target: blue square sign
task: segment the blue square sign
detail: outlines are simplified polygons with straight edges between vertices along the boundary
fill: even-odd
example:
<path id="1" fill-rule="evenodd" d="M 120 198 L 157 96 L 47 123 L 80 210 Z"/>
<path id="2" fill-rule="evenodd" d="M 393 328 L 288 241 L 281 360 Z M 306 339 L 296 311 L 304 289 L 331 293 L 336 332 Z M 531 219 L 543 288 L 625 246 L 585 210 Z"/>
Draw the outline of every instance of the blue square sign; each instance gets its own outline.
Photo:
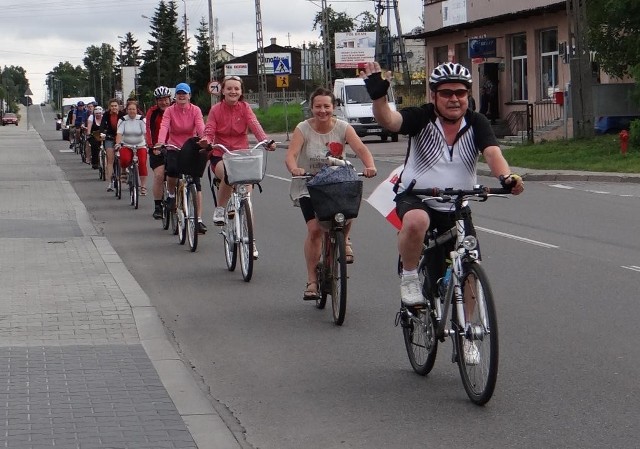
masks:
<path id="1" fill-rule="evenodd" d="M 290 66 L 290 62 L 289 58 L 273 58 L 273 72 L 275 75 L 290 74 L 291 72 Z"/>

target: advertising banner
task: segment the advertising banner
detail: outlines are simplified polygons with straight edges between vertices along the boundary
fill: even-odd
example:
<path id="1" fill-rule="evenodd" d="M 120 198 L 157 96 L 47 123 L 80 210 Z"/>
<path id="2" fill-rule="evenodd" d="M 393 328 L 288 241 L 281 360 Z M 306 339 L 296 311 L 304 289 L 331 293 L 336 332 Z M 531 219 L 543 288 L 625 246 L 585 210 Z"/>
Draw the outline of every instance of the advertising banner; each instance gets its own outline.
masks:
<path id="1" fill-rule="evenodd" d="M 375 58 L 375 46 L 376 48 L 375 32 L 348 32 L 346 33 L 335 33 L 335 67 L 340 69 L 343 68 L 358 68 L 360 64 L 367 62 L 374 62 Z"/>

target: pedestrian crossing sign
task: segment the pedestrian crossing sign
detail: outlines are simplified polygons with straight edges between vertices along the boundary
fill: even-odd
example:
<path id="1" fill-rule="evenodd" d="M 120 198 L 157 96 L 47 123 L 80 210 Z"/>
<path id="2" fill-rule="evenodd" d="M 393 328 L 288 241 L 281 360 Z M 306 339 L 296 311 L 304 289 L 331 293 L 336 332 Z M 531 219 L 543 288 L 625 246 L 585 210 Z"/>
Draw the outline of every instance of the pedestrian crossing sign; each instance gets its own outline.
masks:
<path id="1" fill-rule="evenodd" d="M 273 58 L 273 73 L 277 75 L 287 74 L 291 74 L 290 64 L 290 60 L 287 58 Z"/>

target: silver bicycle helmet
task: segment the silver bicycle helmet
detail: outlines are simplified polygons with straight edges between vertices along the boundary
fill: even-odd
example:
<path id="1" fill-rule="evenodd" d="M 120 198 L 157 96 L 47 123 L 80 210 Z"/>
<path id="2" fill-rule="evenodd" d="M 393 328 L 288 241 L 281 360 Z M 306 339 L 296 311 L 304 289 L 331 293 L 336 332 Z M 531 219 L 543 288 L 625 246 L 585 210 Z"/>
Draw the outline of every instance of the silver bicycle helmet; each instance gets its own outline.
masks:
<path id="1" fill-rule="evenodd" d="M 431 90 L 435 90 L 440 84 L 458 82 L 464 84 L 467 88 L 471 88 L 472 80 L 472 76 L 469 70 L 465 67 L 457 63 L 448 62 L 440 65 L 434 68 L 429 78 L 429 85 Z"/>
<path id="2" fill-rule="evenodd" d="M 154 97 L 157 99 L 171 96 L 171 93 L 168 87 L 164 86 L 158 86 L 154 91 Z"/>

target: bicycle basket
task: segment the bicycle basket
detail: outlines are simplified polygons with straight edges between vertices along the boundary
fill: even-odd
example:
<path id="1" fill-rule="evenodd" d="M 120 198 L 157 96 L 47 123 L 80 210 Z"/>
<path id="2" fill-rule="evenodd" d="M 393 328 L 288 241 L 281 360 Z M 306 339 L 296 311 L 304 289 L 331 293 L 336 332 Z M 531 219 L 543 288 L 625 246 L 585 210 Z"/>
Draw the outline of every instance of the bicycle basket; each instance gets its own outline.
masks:
<path id="1" fill-rule="evenodd" d="M 343 213 L 346 219 L 357 218 L 362 197 L 363 183 L 361 180 L 315 185 L 307 185 L 312 205 L 318 220 L 323 221 L 332 220 L 336 213 Z"/>
<path id="2" fill-rule="evenodd" d="M 266 163 L 265 150 L 262 148 L 255 148 L 257 149 L 238 150 L 223 154 L 223 160 L 229 184 L 246 184 L 259 183 L 264 177 L 266 169 Z"/>
<path id="3" fill-rule="evenodd" d="M 192 138 L 187 140 L 181 149 L 178 153 L 178 169 L 180 173 L 194 177 L 202 177 L 207 163 L 207 158 L 206 154 L 200 152 L 200 148 L 197 143 L 197 139 Z"/>

